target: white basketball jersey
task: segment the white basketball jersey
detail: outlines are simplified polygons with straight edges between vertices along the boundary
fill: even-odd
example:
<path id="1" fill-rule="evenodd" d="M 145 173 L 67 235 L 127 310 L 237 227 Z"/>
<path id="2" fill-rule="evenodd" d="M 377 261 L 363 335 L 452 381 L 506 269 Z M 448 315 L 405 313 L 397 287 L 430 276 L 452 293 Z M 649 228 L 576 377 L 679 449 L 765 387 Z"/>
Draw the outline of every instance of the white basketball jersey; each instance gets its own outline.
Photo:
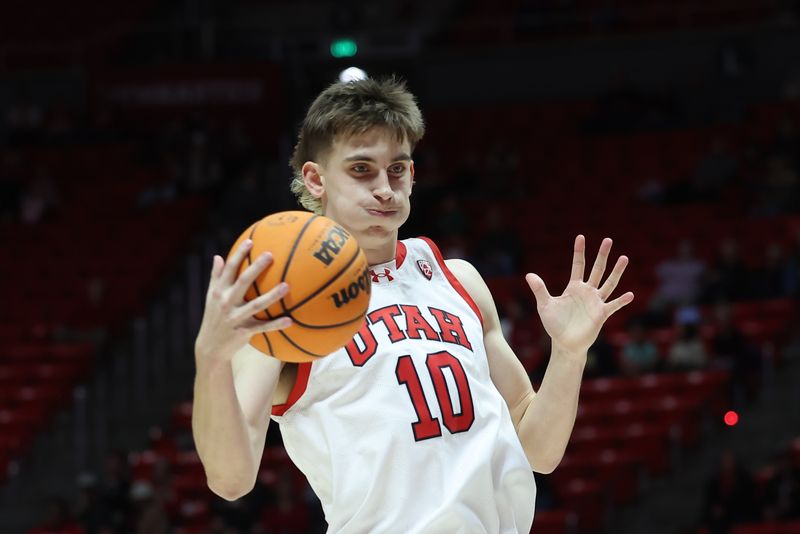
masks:
<path id="1" fill-rule="evenodd" d="M 483 340 L 482 320 L 479 309 L 446 266 L 436 246 L 424 237 L 398 242 L 395 260 L 371 267 L 372 291 L 366 324 L 346 347 L 313 363 L 299 364 L 297 380 L 286 404 L 273 407 L 273 418 L 280 423 L 285 448 L 321 501 L 331 533 L 529 533 L 532 524 L 536 491 L 534 478 L 503 399 L 491 380 Z"/>

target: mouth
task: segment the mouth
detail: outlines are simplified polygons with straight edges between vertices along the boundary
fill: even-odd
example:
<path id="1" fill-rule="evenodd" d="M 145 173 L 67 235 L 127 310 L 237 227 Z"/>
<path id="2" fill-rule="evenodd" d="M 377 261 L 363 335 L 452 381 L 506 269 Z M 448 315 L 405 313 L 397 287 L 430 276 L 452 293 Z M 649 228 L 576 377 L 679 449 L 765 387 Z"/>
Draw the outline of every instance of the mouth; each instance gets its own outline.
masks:
<path id="1" fill-rule="evenodd" d="M 367 212 L 371 215 L 378 217 L 389 217 L 397 213 L 397 210 L 383 210 L 371 209 L 367 209 Z"/>

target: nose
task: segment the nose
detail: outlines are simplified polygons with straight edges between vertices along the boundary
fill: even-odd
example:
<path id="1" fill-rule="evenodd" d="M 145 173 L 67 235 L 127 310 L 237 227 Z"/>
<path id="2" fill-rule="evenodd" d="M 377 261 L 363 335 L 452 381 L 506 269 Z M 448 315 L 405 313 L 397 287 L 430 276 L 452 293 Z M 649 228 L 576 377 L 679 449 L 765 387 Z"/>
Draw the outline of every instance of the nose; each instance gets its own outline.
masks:
<path id="1" fill-rule="evenodd" d="M 377 198 L 383 201 L 387 201 L 391 199 L 393 192 L 390 186 L 388 176 L 385 170 L 381 170 L 376 177 L 373 186 L 373 195 Z"/>

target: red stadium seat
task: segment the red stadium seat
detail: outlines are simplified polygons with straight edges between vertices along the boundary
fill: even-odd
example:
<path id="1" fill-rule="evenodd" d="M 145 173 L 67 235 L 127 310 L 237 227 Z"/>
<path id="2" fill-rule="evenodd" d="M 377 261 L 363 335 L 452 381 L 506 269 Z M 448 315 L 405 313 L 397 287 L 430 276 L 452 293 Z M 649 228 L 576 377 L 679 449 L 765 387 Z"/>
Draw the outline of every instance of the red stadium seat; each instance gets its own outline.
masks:
<path id="1" fill-rule="evenodd" d="M 529 534 L 569 534 L 573 531 L 577 521 L 574 513 L 564 509 L 551 510 L 536 511 L 533 525 Z"/>
<path id="2" fill-rule="evenodd" d="M 598 483 L 588 479 L 577 478 L 572 480 L 560 487 L 555 488 L 559 497 L 567 508 L 575 511 L 577 517 L 578 531 L 582 533 L 590 533 L 603 531 L 606 520 L 608 505 L 606 494 Z"/>
<path id="3" fill-rule="evenodd" d="M 800 532 L 800 521 L 782 523 L 772 522 L 757 524 L 748 524 L 738 525 L 731 528 L 730 534 L 796 534 Z"/>

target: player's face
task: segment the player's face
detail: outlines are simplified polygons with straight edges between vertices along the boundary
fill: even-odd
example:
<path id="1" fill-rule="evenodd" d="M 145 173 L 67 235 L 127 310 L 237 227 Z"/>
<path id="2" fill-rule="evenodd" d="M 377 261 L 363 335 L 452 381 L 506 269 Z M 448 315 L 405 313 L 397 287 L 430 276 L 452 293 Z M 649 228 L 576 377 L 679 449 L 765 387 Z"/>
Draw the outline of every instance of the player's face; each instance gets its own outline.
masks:
<path id="1" fill-rule="evenodd" d="M 407 220 L 410 210 L 410 197 L 414 172 L 409 141 L 398 141 L 392 133 L 382 128 L 375 128 L 363 134 L 335 141 L 325 163 L 318 166 L 324 188 L 322 199 L 325 215 L 335 220 L 354 233 L 362 246 L 371 247 L 397 238 L 397 230 Z"/>

